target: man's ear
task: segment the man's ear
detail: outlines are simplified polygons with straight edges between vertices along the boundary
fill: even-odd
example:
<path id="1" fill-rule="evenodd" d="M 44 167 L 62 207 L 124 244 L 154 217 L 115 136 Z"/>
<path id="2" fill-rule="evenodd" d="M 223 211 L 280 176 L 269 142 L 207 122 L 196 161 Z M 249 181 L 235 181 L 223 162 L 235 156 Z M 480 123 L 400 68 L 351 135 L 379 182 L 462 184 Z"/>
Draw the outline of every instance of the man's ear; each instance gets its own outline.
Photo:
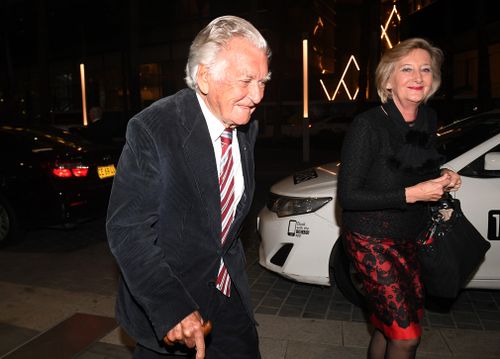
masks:
<path id="1" fill-rule="evenodd" d="M 209 90 L 209 86 L 208 77 L 209 76 L 207 67 L 204 65 L 200 64 L 199 66 L 198 64 L 197 79 L 197 85 L 199 90 L 202 94 L 207 95 Z"/>

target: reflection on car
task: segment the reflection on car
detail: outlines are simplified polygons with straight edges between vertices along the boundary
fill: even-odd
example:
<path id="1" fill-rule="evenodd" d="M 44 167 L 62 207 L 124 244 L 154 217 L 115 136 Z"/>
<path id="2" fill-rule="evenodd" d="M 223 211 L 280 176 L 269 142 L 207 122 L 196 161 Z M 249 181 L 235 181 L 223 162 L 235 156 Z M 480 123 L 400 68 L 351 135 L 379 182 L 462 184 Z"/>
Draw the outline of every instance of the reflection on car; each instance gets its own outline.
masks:
<path id="1" fill-rule="evenodd" d="M 47 126 L 33 126 L 1 124 L 0 129 L 0 245 L 15 238 L 19 229 L 47 225 L 58 225 L 71 226 L 83 220 L 101 215 L 105 212 L 119 155 L 120 148 L 94 144 L 80 137 L 71 134 L 67 131 Z"/>
<path id="2" fill-rule="evenodd" d="M 259 261 L 262 266 L 285 277 L 301 282 L 329 286 L 334 278 L 336 268 L 345 270 L 345 263 L 341 263 L 341 242 L 337 240 L 340 235 L 341 211 L 336 200 L 338 162 L 333 162 L 293 174 L 272 186 L 266 206 L 260 212 L 257 219 L 257 225 L 261 238 Z M 456 170 L 462 177 L 462 186 L 455 196 L 461 200 L 463 212 L 485 238 L 489 240 L 492 246 L 485 259 L 469 283 L 468 287 L 479 288 L 500 289 L 500 110 L 472 116 L 443 127 L 438 130 L 438 150 L 446 158 L 444 166 Z"/>

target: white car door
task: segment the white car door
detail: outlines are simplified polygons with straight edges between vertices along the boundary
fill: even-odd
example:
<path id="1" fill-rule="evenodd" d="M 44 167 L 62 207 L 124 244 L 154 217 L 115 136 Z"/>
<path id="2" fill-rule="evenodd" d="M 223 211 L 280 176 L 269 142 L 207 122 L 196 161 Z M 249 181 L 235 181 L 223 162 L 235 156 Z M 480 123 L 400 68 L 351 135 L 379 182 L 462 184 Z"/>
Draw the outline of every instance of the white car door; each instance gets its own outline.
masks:
<path id="1" fill-rule="evenodd" d="M 485 164 L 486 154 L 500 155 L 500 135 L 496 135 L 491 139 L 463 154 L 446 165 L 459 171 L 462 177 L 462 186 L 455 196 L 460 200 L 464 214 L 491 244 L 491 248 L 486 255 L 485 259 L 472 279 L 468 287 L 485 287 L 488 280 L 487 287 L 492 288 L 492 282 L 496 282 L 493 286 L 500 288 L 500 162 L 486 167 Z"/>

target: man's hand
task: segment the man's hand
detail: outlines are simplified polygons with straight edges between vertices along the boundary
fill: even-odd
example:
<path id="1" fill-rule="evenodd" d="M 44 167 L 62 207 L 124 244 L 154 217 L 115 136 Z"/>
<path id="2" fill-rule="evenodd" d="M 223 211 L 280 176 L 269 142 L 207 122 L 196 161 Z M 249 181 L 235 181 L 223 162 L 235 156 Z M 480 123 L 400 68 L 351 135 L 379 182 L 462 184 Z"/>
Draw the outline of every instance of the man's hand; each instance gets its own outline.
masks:
<path id="1" fill-rule="evenodd" d="M 211 321 L 204 322 L 199 312 L 195 311 L 187 316 L 179 323 L 170 330 L 167 333 L 163 339 L 167 345 L 172 345 L 176 342 L 183 344 L 190 348 L 196 348 L 196 359 L 205 359 L 205 343 L 204 336 L 210 333 L 212 326 Z"/>

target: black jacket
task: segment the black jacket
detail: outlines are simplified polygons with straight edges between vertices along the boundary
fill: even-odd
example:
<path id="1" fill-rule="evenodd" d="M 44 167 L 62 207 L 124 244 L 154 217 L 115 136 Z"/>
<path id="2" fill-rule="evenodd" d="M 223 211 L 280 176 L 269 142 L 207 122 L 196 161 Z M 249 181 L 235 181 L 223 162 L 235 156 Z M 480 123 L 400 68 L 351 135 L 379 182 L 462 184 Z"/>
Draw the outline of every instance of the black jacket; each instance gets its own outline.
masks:
<path id="1" fill-rule="evenodd" d="M 117 319 L 124 329 L 141 344 L 158 351 L 164 351 L 161 338 L 174 326 L 193 311 L 199 310 L 204 319 L 209 319 L 209 285 L 215 281 L 221 256 L 246 307 L 249 315 L 253 320 L 248 282 L 245 270 L 245 258 L 241 241 L 236 239 L 239 229 L 250 208 L 254 190 L 254 145 L 257 133 L 257 123 L 253 121 L 237 130 L 245 184 L 245 190 L 237 208 L 235 218 L 224 246 L 220 246 L 221 218 L 219 186 L 215 157 L 207 125 L 194 91 L 185 89 L 172 96 L 159 100 L 132 118 L 128 125 L 125 145 L 117 169 L 108 209 L 107 226 L 108 241 L 122 274 L 117 301 Z"/>
<path id="2" fill-rule="evenodd" d="M 426 180 L 440 176 L 439 167 L 441 158 L 434 147 L 437 118 L 435 112 L 425 105 L 420 105 L 413 128 L 408 125 L 393 102 L 390 101 L 382 106 L 376 107 L 357 116 L 351 125 L 344 140 L 341 157 L 341 163 L 338 181 L 338 194 L 343 213 L 342 224 L 350 230 L 370 236 L 413 239 L 424 229 L 428 219 L 427 204 L 421 202 L 406 204 L 405 188 Z"/>

